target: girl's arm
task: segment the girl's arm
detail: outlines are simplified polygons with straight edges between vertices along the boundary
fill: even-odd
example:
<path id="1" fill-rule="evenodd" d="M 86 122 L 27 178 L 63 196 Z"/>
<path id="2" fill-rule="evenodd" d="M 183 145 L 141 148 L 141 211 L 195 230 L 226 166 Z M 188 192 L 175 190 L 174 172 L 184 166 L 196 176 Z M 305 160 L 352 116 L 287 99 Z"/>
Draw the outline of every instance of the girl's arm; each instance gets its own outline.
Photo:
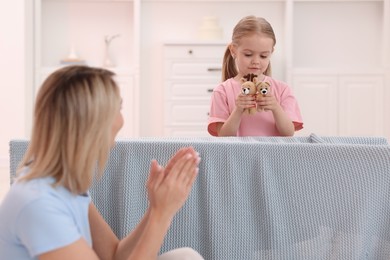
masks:
<path id="1" fill-rule="evenodd" d="M 244 113 L 244 109 L 252 107 L 256 105 L 256 101 L 254 97 L 250 95 L 244 95 L 240 94 L 236 99 L 236 106 L 233 111 L 230 115 L 228 119 L 223 123 L 217 123 L 216 128 L 219 137 L 220 136 L 236 136 L 240 123 L 242 114 Z"/>
<path id="2" fill-rule="evenodd" d="M 223 123 L 217 123 L 216 128 L 219 137 L 220 136 L 236 136 L 239 125 L 240 125 L 241 117 L 240 113 L 232 113 L 227 120 Z"/>
<path id="3" fill-rule="evenodd" d="M 295 131 L 295 128 L 293 123 L 291 119 L 289 118 L 280 105 L 278 105 L 276 109 L 272 110 L 275 121 L 276 127 L 281 135 L 284 136 L 293 136 Z"/>
<path id="4" fill-rule="evenodd" d="M 280 105 L 272 94 L 269 94 L 265 96 L 259 96 L 258 99 L 258 106 L 264 109 L 265 110 L 271 110 L 275 121 L 276 127 L 279 132 L 281 136 L 293 136 L 295 131 L 295 129 L 294 125 L 292 121 L 288 116 Z"/>

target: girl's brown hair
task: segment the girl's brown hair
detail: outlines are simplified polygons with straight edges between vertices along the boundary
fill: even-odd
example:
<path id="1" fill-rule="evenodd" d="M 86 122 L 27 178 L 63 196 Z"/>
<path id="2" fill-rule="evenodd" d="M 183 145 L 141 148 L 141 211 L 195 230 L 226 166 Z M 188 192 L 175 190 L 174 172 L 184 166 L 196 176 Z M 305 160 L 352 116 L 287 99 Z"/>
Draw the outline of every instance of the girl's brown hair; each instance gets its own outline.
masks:
<path id="1" fill-rule="evenodd" d="M 230 78 L 235 77 L 238 73 L 235 63 L 234 59 L 231 54 L 230 49 L 230 45 L 238 46 L 242 38 L 250 36 L 254 34 L 261 34 L 271 38 L 273 41 L 275 47 L 276 41 L 274 32 L 272 27 L 268 21 L 263 18 L 254 16 L 246 16 L 240 20 L 234 28 L 232 36 L 232 41 L 229 45 L 226 50 L 223 58 L 222 77 L 222 82 Z M 271 65 L 270 63 L 264 74 L 270 76 L 271 76 Z"/>
<path id="2" fill-rule="evenodd" d="M 45 80 L 38 93 L 35 105 L 32 134 L 29 146 L 19 168 L 29 165 L 29 173 L 20 179 L 29 180 L 42 177 L 54 177 L 54 186 L 61 185 L 65 187 L 75 194 L 81 194 L 88 190 L 94 177 L 94 173 L 102 174 L 112 143 L 111 131 L 113 122 L 121 105 L 121 99 L 118 87 L 113 79 L 114 74 L 108 70 L 83 66 L 68 66 L 54 72 Z"/>

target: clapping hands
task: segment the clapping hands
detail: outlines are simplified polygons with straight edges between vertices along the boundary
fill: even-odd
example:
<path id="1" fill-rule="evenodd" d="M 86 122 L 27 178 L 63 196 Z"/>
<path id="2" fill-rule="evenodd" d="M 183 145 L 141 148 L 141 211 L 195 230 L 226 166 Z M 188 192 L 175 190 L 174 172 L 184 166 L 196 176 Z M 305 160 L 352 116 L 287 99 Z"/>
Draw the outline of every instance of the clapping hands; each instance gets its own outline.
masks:
<path id="1" fill-rule="evenodd" d="M 191 147 L 187 147 L 179 149 L 176 153 L 169 161 L 165 167 L 161 167 L 156 160 L 152 160 L 151 164 L 149 177 L 147 181 L 147 185 L 148 197 L 151 209 L 165 217 L 169 218 L 173 218 L 177 211 L 183 206 L 189 195 L 194 182 L 198 173 L 198 167 L 200 160 L 199 154 Z"/>

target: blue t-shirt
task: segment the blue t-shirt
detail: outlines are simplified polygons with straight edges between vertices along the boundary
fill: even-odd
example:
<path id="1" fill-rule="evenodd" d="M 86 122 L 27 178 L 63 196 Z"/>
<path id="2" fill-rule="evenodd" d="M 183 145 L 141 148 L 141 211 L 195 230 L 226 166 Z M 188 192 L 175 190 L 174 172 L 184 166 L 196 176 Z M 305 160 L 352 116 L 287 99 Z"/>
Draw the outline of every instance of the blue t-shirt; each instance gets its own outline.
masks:
<path id="1" fill-rule="evenodd" d="M 43 253 L 66 246 L 83 237 L 91 247 L 92 245 L 89 222 L 88 219 L 88 210 L 91 200 L 89 195 L 76 195 L 72 194 L 65 188 L 61 186 L 52 188 L 53 178 L 42 178 L 29 181 L 16 181 L 13 185 L 0 206 L 0 245 L 1 259 L 37 259 L 37 256 Z"/>

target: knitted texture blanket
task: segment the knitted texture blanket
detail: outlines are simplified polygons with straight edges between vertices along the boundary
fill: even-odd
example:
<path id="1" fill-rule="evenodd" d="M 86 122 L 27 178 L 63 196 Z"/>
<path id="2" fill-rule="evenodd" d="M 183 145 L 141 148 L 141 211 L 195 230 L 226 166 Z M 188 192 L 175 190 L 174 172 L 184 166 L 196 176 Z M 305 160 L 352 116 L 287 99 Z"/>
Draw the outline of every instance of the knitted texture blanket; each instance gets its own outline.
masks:
<path id="1" fill-rule="evenodd" d="M 320 137 L 313 134 L 307 137 L 293 137 L 169 138 L 139 138 L 118 140 L 109 157 L 104 176 L 93 184 L 90 193 L 98 209 L 120 239 L 131 231 L 140 220 L 148 205 L 145 184 L 149 171 L 151 159 L 157 159 L 160 164 L 165 164 L 178 148 L 192 145 L 201 155 L 200 171 L 188 200 L 175 217 L 160 252 L 180 247 L 192 247 L 206 259 L 226 260 L 269 259 L 388 259 L 390 255 L 390 147 L 385 138 L 353 137 Z M 28 145 L 28 140 L 11 140 L 10 147 L 11 177 L 15 175 L 16 168 Z"/>

